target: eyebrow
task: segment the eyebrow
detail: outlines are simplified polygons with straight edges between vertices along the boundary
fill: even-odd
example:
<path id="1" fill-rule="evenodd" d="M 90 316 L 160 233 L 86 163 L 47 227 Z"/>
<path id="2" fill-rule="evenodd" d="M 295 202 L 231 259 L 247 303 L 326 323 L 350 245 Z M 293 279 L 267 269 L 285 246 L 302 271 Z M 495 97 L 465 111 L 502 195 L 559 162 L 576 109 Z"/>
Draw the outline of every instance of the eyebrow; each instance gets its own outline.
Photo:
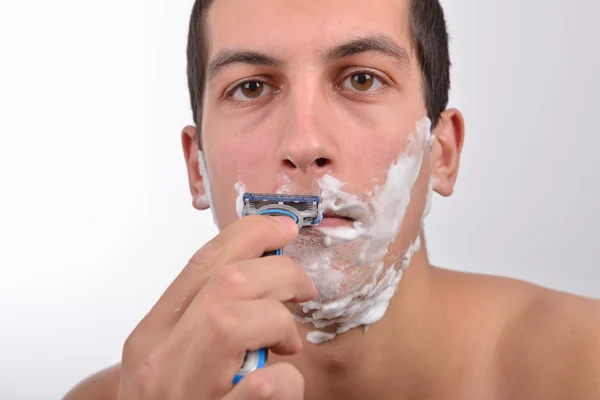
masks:
<path id="1" fill-rule="evenodd" d="M 379 53 L 392 58 L 405 70 L 409 73 L 411 69 L 409 56 L 406 50 L 389 37 L 384 35 L 371 35 L 357 38 L 356 38 L 329 49 L 324 53 L 323 62 L 328 63 L 344 58 L 364 53 L 373 52 Z M 239 50 L 224 50 L 219 52 L 209 64 L 207 68 L 207 82 L 210 84 L 221 71 L 234 64 L 242 64 L 273 67 L 280 69 L 285 67 L 286 63 L 266 54 L 252 50 L 241 49 Z"/>
<path id="2" fill-rule="evenodd" d="M 324 62 L 327 63 L 343 58 L 364 53 L 372 52 L 379 53 L 392 58 L 406 71 L 410 73 L 411 67 L 408 52 L 391 38 L 385 35 L 371 35 L 357 38 L 330 49 L 324 54 Z"/>
<path id="3" fill-rule="evenodd" d="M 218 53 L 215 57 L 209 64 L 207 68 L 207 80 L 209 83 L 225 68 L 234 64 L 242 64 L 264 66 L 279 68 L 283 68 L 285 63 L 270 56 L 256 51 L 248 50 L 225 50 Z"/>

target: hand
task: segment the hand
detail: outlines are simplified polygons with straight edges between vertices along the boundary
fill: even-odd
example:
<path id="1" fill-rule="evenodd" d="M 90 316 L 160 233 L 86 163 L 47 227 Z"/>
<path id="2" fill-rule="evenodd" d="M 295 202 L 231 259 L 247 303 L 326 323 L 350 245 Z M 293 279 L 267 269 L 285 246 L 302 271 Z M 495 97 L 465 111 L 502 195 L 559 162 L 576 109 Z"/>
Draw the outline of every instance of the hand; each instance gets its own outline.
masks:
<path id="1" fill-rule="evenodd" d="M 303 399 L 304 381 L 298 370 L 286 362 L 270 365 L 245 376 L 234 388 L 232 380 L 242 364 L 246 351 L 267 347 L 276 354 L 291 355 L 301 351 L 302 342 L 292 315 L 282 302 L 302 302 L 312 300 L 317 294 L 314 284 L 297 264 L 285 256 L 260 257 L 264 252 L 281 248 L 293 241 L 298 232 L 296 224 L 288 217 L 247 216 L 233 223 L 196 253 L 155 305 L 129 336 L 124 345 L 119 400 L 154 399 L 227 399 Z"/>

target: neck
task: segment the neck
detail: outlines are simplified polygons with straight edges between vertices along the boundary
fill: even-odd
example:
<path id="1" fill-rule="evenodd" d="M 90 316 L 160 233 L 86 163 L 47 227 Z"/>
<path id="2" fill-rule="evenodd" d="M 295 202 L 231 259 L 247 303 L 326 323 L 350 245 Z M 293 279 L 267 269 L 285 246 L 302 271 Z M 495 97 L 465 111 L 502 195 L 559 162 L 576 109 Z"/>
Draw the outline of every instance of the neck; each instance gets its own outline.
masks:
<path id="1" fill-rule="evenodd" d="M 352 329 L 323 344 L 316 345 L 306 342 L 301 353 L 287 360 L 299 367 L 306 380 L 306 398 L 342 398 L 346 399 L 361 398 L 409 398 L 430 395 L 442 391 L 451 377 L 449 371 L 457 371 L 453 349 L 455 341 L 449 336 L 441 301 L 436 293 L 431 267 L 428 260 L 424 240 L 421 236 L 422 245 L 404 274 L 383 318 L 365 330 L 364 326 Z M 315 328 L 310 324 L 299 324 L 300 333 L 304 336 Z"/>

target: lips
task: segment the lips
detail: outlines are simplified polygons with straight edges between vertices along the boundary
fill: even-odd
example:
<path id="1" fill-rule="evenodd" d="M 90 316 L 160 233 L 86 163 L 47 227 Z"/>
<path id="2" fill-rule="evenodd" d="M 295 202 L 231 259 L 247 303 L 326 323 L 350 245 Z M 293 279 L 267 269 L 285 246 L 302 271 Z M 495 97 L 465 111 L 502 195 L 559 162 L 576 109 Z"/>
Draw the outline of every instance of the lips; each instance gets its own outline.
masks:
<path id="1" fill-rule="evenodd" d="M 325 212 L 321 221 L 318 226 L 326 228 L 329 227 L 352 227 L 355 219 L 344 215 L 333 212 Z"/>

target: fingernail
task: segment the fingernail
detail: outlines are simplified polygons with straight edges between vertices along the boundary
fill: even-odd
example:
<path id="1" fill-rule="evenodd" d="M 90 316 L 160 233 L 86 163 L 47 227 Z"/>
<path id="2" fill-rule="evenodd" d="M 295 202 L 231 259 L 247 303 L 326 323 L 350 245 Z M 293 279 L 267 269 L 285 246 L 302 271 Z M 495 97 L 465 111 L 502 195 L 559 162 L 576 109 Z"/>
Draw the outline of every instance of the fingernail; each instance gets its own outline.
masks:
<path id="1" fill-rule="evenodd" d="M 272 218 L 273 218 L 281 224 L 287 227 L 289 227 L 293 225 L 296 226 L 296 224 L 290 217 L 282 216 L 272 216 Z"/>

